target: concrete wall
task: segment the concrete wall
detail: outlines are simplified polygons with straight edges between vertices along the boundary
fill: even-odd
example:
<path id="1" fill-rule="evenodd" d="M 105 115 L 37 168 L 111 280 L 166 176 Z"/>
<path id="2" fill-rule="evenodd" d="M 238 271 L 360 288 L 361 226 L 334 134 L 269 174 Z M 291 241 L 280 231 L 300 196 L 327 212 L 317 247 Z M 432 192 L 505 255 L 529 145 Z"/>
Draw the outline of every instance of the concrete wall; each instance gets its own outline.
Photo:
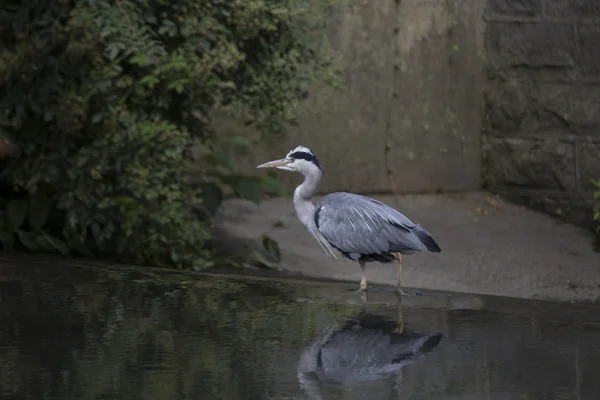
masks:
<path id="1" fill-rule="evenodd" d="M 364 193 L 385 192 L 411 192 L 454 191 L 475 189 L 481 186 L 481 153 L 480 130 L 483 111 L 483 34 L 482 17 L 485 4 L 480 0 L 347 0 L 332 10 L 328 18 L 328 36 L 332 46 L 339 54 L 344 72 L 345 90 L 320 97 L 314 113 L 302 119 L 298 128 L 291 130 L 283 141 L 262 144 L 243 157 L 242 166 L 245 172 L 266 160 L 280 158 L 297 145 L 309 146 L 317 155 L 324 166 L 325 174 L 321 191 L 345 190 Z M 223 121 L 218 125 L 221 130 L 236 134 L 248 132 L 231 121 Z M 290 188 L 300 180 L 295 174 L 279 173 L 282 179 Z"/>
<path id="2" fill-rule="evenodd" d="M 592 178 L 600 179 L 600 0 L 487 0 L 485 45 L 487 54 L 487 74 L 488 82 L 485 99 L 486 110 L 483 127 L 484 175 L 487 187 L 510 198 L 524 201 L 549 213 L 564 216 L 566 220 L 582 224 L 591 224 Z"/>
<path id="3" fill-rule="evenodd" d="M 477 189 L 483 185 L 493 191 L 580 224 L 591 225 L 592 178 L 600 179 L 600 0 L 347 0 L 332 10 L 328 18 L 328 38 L 337 53 L 344 73 L 345 89 L 333 93 L 314 87 L 313 113 L 304 117 L 283 139 L 254 146 L 250 154 L 241 155 L 241 169 L 247 172 L 263 161 L 281 157 L 299 144 L 310 147 L 320 159 L 326 171 L 321 191 L 347 190 L 361 193 L 458 191 Z M 226 118 L 219 126 L 222 132 L 249 135 L 247 129 Z M 301 179 L 294 174 L 279 173 L 282 180 L 290 189 Z"/>

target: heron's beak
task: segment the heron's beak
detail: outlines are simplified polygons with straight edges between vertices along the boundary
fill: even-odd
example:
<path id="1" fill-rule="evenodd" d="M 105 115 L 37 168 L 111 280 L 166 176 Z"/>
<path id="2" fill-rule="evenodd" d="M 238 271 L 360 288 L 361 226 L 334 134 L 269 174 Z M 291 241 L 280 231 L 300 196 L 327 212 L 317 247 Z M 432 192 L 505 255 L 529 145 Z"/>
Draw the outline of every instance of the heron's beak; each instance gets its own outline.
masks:
<path id="1" fill-rule="evenodd" d="M 281 160 L 276 160 L 265 163 L 258 166 L 256 167 L 259 168 L 276 168 L 285 166 L 293 161 L 286 159 L 279 159 Z"/>

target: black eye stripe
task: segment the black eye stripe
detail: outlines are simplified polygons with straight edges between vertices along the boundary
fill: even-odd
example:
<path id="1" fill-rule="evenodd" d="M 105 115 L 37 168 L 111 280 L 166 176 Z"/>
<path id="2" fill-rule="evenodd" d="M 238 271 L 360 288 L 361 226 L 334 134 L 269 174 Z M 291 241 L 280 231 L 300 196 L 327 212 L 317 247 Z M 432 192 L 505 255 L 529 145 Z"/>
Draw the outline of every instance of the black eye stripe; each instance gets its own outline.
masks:
<path id="1" fill-rule="evenodd" d="M 298 152 L 291 153 L 289 157 L 291 158 L 298 159 L 303 159 L 308 161 L 312 161 L 314 158 L 315 157 L 311 154 L 304 152 L 302 152 L 298 151 Z"/>
<path id="2" fill-rule="evenodd" d="M 320 164 L 317 158 L 312 154 L 305 152 L 301 151 L 297 151 L 289 155 L 290 158 L 297 159 L 302 159 L 313 163 L 320 169 L 322 169 Z"/>

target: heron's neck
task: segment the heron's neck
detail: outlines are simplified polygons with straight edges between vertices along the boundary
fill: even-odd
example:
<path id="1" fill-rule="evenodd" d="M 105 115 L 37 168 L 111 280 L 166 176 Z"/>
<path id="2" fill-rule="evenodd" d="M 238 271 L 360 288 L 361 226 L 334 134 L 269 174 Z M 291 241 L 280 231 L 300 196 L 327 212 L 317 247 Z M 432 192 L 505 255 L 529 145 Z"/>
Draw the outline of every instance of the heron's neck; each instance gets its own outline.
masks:
<path id="1" fill-rule="evenodd" d="M 316 191 L 320 182 L 322 174 L 320 170 L 315 173 L 310 175 L 306 175 L 303 183 L 296 188 L 294 192 L 294 204 L 298 218 L 307 229 L 312 230 L 315 228 L 314 223 L 314 213 L 315 207 L 312 202 L 311 199 L 313 195 Z"/>

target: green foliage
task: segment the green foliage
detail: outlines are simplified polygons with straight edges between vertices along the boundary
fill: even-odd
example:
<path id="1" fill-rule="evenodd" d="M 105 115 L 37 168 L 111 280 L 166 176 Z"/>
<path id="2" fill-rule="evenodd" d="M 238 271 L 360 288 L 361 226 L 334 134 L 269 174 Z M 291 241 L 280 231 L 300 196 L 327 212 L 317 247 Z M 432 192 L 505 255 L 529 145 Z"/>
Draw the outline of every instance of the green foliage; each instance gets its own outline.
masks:
<path id="1" fill-rule="evenodd" d="M 23 247 L 32 250 L 52 250 L 85 255 L 104 254 L 130 261 L 166 265 L 206 267 L 211 265 L 205 243 L 209 236 L 209 220 L 228 193 L 257 202 L 267 193 L 282 194 L 282 189 L 272 176 L 258 179 L 234 174 L 230 148 L 247 145 L 242 137 L 222 141 L 209 116 L 216 110 L 225 111 L 268 134 L 278 133 L 298 116 L 310 82 L 316 79 L 335 84 L 335 74 L 330 61 L 314 44 L 327 0 L 306 3 L 287 0 L 218 0 L 169 2 L 165 0 L 60 0 L 31 2 L 5 1 L 0 7 L 0 180 L 2 187 L 3 222 L 0 239 L 4 248 Z M 209 149 L 201 182 L 191 183 L 188 178 L 192 160 L 190 148 L 197 141 Z"/>
<path id="2" fill-rule="evenodd" d="M 258 204 L 265 194 L 279 196 L 286 195 L 287 191 L 283 188 L 275 177 L 275 172 L 271 170 L 266 176 L 258 177 L 252 177 L 236 174 L 235 157 L 232 153 L 241 148 L 246 150 L 250 144 L 245 138 L 234 136 L 218 141 L 210 148 L 204 149 L 195 166 L 200 166 L 200 170 L 193 170 L 196 179 L 200 178 L 199 186 L 202 190 L 201 196 L 204 209 L 209 215 L 213 215 L 224 198 L 226 189 L 240 198 L 251 201 Z"/>
<path id="3" fill-rule="evenodd" d="M 598 241 L 600 242 L 600 180 L 596 181 L 593 181 L 593 183 L 596 187 L 596 190 L 594 194 L 594 206 L 593 210 L 594 214 L 594 220 L 595 220 L 597 224 L 596 231 Z"/>
<path id="4" fill-rule="evenodd" d="M 20 243 L 29 250 L 42 250 L 50 252 L 58 252 L 64 255 L 69 255 L 69 250 L 66 244 L 60 239 L 47 232 L 47 225 L 49 218 L 52 205 L 48 199 L 40 195 L 29 197 L 29 201 L 22 198 L 14 198 L 2 204 L 2 210 L 0 210 L 0 240 L 6 249 L 13 249 L 16 243 Z"/>

